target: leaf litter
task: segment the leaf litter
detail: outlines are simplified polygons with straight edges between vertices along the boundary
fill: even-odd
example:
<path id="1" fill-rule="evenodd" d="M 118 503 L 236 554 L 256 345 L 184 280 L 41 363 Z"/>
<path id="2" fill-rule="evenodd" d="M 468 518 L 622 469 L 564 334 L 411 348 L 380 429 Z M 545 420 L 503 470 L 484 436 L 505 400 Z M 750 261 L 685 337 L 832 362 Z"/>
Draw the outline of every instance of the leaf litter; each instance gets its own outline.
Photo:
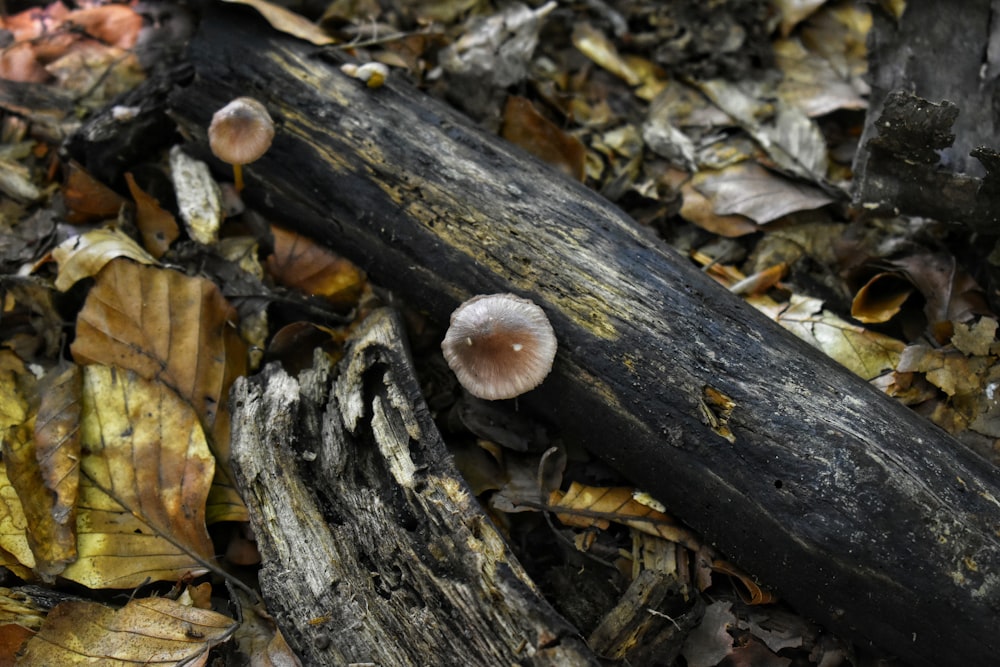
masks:
<path id="1" fill-rule="evenodd" d="M 990 297 L 934 224 L 866 217 L 847 209 L 853 146 L 868 92 L 864 79 L 870 8 L 853 2 L 777 2 L 769 28 L 720 12 L 712 36 L 693 26 L 686 46 L 662 27 L 685 20 L 685 9 L 639 4 L 566 8 L 553 3 L 472 12 L 473 2 L 420 3 L 391 13 L 378 3 L 333 3 L 319 23 L 253 0 L 276 29 L 319 45 L 370 37 L 354 52 L 404 70 L 538 157 L 605 194 L 784 327 L 1000 462 L 1000 351 Z M 362 269 L 302 236 L 252 219 L 204 165 L 177 148 L 129 173 L 126 183 L 105 183 L 76 164 L 59 165 L 53 150 L 85 114 L 141 81 L 142 19 L 131 6 L 97 4 L 72 11 L 57 2 L 43 10 L 2 19 L 14 40 L 0 55 L 3 77 L 44 87 L 51 103 L 44 110 L 1 95 L 5 151 L 1 232 L 17 242 L 0 254 L 11 276 L 0 284 L 5 303 L 0 328 L 0 423 L 4 454 L 0 479 L 0 560 L 23 581 L 70 579 L 90 588 L 136 588 L 151 581 L 177 581 L 217 569 L 209 528 L 247 518 L 229 467 L 227 388 L 265 354 L 293 363 L 295 348 L 321 346 L 334 358 L 372 293 Z M 570 443 L 552 444 L 544 431 L 457 399 L 445 380 L 438 401 L 454 451 L 479 496 L 517 542 L 537 541 L 539 515 L 563 564 L 600 563 L 618 593 L 650 570 L 670 578 L 686 605 L 703 601 L 676 649 L 690 665 L 836 665 L 850 662 L 844 644 L 786 610 L 761 586 L 633 488 L 622 487 Z M 65 602 L 50 613 L 19 664 L 73 664 L 93 655 L 150 658 L 156 645 L 174 664 L 200 656 L 235 632 L 232 619 L 205 615 L 174 597 L 139 598 L 120 608 L 89 602 Z M 246 654 L 295 660 L 265 617 L 257 639 L 240 640 Z M 769 35 L 763 76 L 754 76 L 752 35 Z M 63 312 L 77 293 L 69 363 L 63 350 Z M 195 642 L 176 634 L 179 621 L 207 628 Z M 144 632 L 121 649 L 123 619 Z M 53 221 L 36 213 L 55 199 L 66 210 Z M 563 610 L 586 633 L 599 621 Z M 101 629 L 79 626 L 83 617 L 102 618 Z M 568 599 L 549 579 L 557 607 Z M 0 601 L 12 604 L 19 591 L 7 591 Z M 43 260 L 51 246 L 57 270 Z M 259 304 L 283 304 L 279 315 Z M 36 631 L 38 621 L 15 621 Z M 636 647 L 615 647 L 621 657 Z"/>

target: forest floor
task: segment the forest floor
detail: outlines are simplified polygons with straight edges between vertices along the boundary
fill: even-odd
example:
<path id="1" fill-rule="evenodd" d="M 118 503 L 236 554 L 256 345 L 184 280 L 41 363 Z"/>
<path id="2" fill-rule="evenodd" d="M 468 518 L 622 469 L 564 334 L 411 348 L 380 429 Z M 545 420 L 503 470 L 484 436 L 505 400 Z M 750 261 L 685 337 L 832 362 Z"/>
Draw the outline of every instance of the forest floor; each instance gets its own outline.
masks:
<path id="1" fill-rule="evenodd" d="M 198 9 L 164 0 L 7 8 L 0 25 L 0 423 L 0 562 L 7 570 L 0 608 L 0 664 L 70 664 L 100 656 L 142 662 L 159 650 L 174 664 L 247 664 L 293 664 L 294 657 L 253 595 L 257 552 L 228 458 L 228 391 L 235 378 L 277 360 L 293 371 L 309 363 L 316 347 L 337 360 L 353 329 L 375 304 L 391 300 L 359 267 L 307 238 L 272 225 L 243 203 L 228 164 L 194 160 L 180 149 L 151 151 L 140 159 L 91 174 L 72 159 L 74 136 L 88 118 L 111 105 L 123 121 L 142 110 L 119 104 L 119 95 L 185 66 L 185 44 L 198 28 Z M 265 16 L 274 29 L 386 68 L 388 75 L 447 101 L 484 127 L 599 192 L 724 286 L 794 333 L 996 463 L 1000 460 L 1000 368 L 990 250 L 974 234 L 943 219 L 871 214 L 855 196 L 854 163 L 868 108 L 867 43 L 873 12 L 903 12 L 890 3 L 724 1 L 713 3 L 607 2 L 492 3 L 479 0 L 338 0 L 279 8 L 265 0 L 233 0 Z M 782 582 L 758 582 L 669 519 L 669 511 L 539 423 L 463 394 L 439 355 L 443 325 L 407 310 L 415 362 L 424 375 L 427 401 L 464 478 L 548 599 L 610 663 L 704 667 L 827 667 L 901 664 L 873 647 L 855 645 L 802 617 L 768 591 Z M 626 641 L 595 646 L 594 633 L 640 572 L 653 567 L 675 578 L 671 596 L 657 612 L 678 630 L 651 652 Z M 227 272 L 250 276 L 259 290 L 253 303 L 226 292 Z M 167 120 L 156 136 L 182 147 L 185 138 Z M 210 246 L 228 268 L 206 267 L 198 246 Z M 344 72 L 381 86 L 380 75 L 356 68 Z"/>

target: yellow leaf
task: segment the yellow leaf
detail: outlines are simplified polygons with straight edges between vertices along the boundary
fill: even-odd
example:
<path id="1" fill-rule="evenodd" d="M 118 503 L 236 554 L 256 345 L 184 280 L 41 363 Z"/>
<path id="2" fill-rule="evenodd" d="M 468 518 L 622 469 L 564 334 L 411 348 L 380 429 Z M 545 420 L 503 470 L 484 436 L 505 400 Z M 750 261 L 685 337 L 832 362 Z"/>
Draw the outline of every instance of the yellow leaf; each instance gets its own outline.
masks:
<path id="1" fill-rule="evenodd" d="M 237 624 L 232 619 L 212 611 L 195 608 L 164 598 L 133 599 L 119 610 L 96 603 L 84 601 L 62 602 L 51 611 L 38 633 L 29 640 L 17 664 L 26 667 L 41 667 L 83 665 L 121 666 L 155 664 L 160 665 L 203 664 L 194 661 L 206 655 L 212 647 L 229 639 Z"/>
<path id="2" fill-rule="evenodd" d="M 79 364 L 101 363 L 132 370 L 142 377 L 162 381 L 193 406 L 206 432 L 211 435 L 210 443 L 218 464 L 210 517 L 212 521 L 242 521 L 247 519 L 246 510 L 235 488 L 230 465 L 228 391 L 236 377 L 245 372 L 246 350 L 235 331 L 236 312 L 210 280 L 190 277 L 175 271 L 143 266 L 121 259 L 115 259 L 102 270 L 78 317 L 76 338 L 70 349 Z"/>
<path id="3" fill-rule="evenodd" d="M 59 270 L 54 284 L 57 290 L 66 291 L 80 280 L 97 275 L 106 264 L 117 257 L 126 257 L 144 264 L 155 264 L 156 260 L 127 235 L 116 229 L 97 229 L 66 240 L 52 251 L 52 255 L 59 265 Z"/>
<path id="4" fill-rule="evenodd" d="M 84 368 L 81 439 L 84 452 L 78 514 L 78 558 L 61 575 L 91 588 L 132 588 L 148 580 L 170 580 L 205 571 L 202 562 L 212 560 L 213 548 L 205 526 L 205 505 L 215 465 L 198 420 L 191 407 L 160 382 L 148 381 L 131 372 L 94 364 Z"/>
<path id="5" fill-rule="evenodd" d="M 776 321 L 783 327 L 820 350 L 866 380 L 870 380 L 887 370 L 895 369 L 905 344 L 900 341 L 846 322 L 823 308 L 821 300 L 792 294 L 789 304 L 779 304 L 766 297 L 752 297 L 747 301 Z"/>
<path id="6" fill-rule="evenodd" d="M 6 567 L 18 564 L 26 568 L 33 568 L 35 564 L 34 556 L 29 546 L 27 536 L 27 521 L 19 497 L 8 479 L 5 461 L 0 461 L 0 547 L 6 553 L 0 554 L 0 564 Z"/>
<path id="7" fill-rule="evenodd" d="M 78 495 L 80 448 L 78 428 L 80 413 L 81 382 L 78 366 L 65 364 L 49 371 L 38 385 L 39 405 L 18 437 L 4 439 L 3 456 L 10 482 L 17 492 L 27 520 L 27 538 L 35 559 L 35 572 L 47 580 L 51 580 L 76 558 L 76 504 Z"/>

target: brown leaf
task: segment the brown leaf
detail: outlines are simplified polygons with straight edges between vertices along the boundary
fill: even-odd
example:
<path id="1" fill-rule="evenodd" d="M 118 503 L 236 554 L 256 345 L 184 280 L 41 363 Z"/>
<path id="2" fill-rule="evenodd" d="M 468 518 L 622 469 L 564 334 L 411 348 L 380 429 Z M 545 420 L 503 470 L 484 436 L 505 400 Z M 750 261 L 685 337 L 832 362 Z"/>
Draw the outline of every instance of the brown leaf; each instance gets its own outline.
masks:
<path id="1" fill-rule="evenodd" d="M 36 633 L 34 631 L 21 625 L 13 623 L 6 623 L 0 626 L 0 667 L 13 667 L 17 664 L 17 655 L 26 642 Z"/>
<path id="2" fill-rule="evenodd" d="M 932 326 L 949 321 L 965 322 L 975 314 L 991 314 L 983 290 L 969 273 L 959 266 L 954 256 L 944 253 L 925 253 L 894 260 L 890 263 L 902 272 L 917 288 L 926 299 L 925 312 L 928 321 Z"/>
<path id="3" fill-rule="evenodd" d="M 67 209 L 66 221 L 72 224 L 81 224 L 116 217 L 125 200 L 105 185 L 96 180 L 75 161 L 71 161 L 67 167 L 67 176 L 62 192 Z"/>
<path id="4" fill-rule="evenodd" d="M 134 373 L 99 364 L 83 368 L 83 395 L 80 431 L 83 450 L 78 526 L 78 560 L 65 569 L 62 576 L 92 588 L 133 588 L 148 580 L 172 580 L 205 571 L 204 562 L 212 560 L 214 549 L 205 526 L 205 506 L 215 466 L 197 417 L 191 407 L 162 383 L 143 379 Z"/>
<path id="5" fill-rule="evenodd" d="M 557 510 L 557 518 L 566 525 L 607 529 L 610 520 L 635 529 L 685 546 L 694 551 L 698 550 L 701 541 L 690 531 L 677 523 L 671 516 L 640 503 L 633 498 L 633 489 L 626 487 L 594 487 L 572 482 L 568 491 L 564 494 L 560 491 L 553 492 L 550 498 L 551 509 Z"/>
<path id="6" fill-rule="evenodd" d="M 179 237 L 180 231 L 174 216 L 168 211 L 164 210 L 156 199 L 145 192 L 137 185 L 130 171 L 125 176 L 130 192 L 136 204 L 136 224 L 142 236 L 144 245 L 153 257 L 159 259 L 168 249 L 171 243 Z"/>
<path id="7" fill-rule="evenodd" d="M 285 7 L 263 0 L 223 0 L 231 3 L 248 5 L 257 10 L 276 30 L 319 46 L 338 43 L 336 39 L 328 34 L 320 27 L 300 14 L 295 13 Z"/>
<path id="8" fill-rule="evenodd" d="M 692 182 L 688 181 L 681 186 L 683 202 L 680 212 L 681 217 L 712 233 L 721 235 L 729 238 L 733 238 L 757 232 L 759 228 L 754 222 L 745 216 L 736 214 L 724 215 L 717 214 L 710 199 L 697 190 Z"/>
<path id="9" fill-rule="evenodd" d="M 245 509 L 234 486 L 230 465 L 228 391 L 235 378 L 245 370 L 246 351 L 234 329 L 235 311 L 211 281 L 187 276 L 175 271 L 142 266 L 123 259 L 115 259 L 102 270 L 77 319 L 77 336 L 70 349 L 79 364 L 99 363 L 133 370 L 143 378 L 161 380 L 193 406 L 211 440 L 212 449 L 218 461 L 216 486 L 213 490 L 211 520 L 246 520 Z"/>
<path id="10" fill-rule="evenodd" d="M 166 598 L 132 599 L 124 608 L 116 609 L 89 601 L 70 601 L 59 604 L 50 613 L 38 634 L 30 639 L 18 664 L 27 667 L 41 667 L 83 665 L 205 664 L 196 660 L 206 655 L 212 647 L 229 639 L 237 624 L 232 619 L 212 611 L 186 606 Z"/>
<path id="11" fill-rule="evenodd" d="M 357 301 L 365 284 L 365 274 L 357 266 L 307 237 L 273 225 L 274 253 L 267 258 L 266 267 L 276 282 L 311 295 L 321 296 L 335 305 L 349 306 Z"/>
<path id="12" fill-rule="evenodd" d="M 27 428 L 22 432 L 26 436 L 3 439 L 3 454 L 8 477 L 20 500 L 26 519 L 27 539 L 35 560 L 35 572 L 47 580 L 51 580 L 76 558 L 76 504 L 78 499 L 80 450 L 79 431 L 81 382 L 79 368 L 72 364 L 64 364 L 49 371 L 38 385 L 39 404 L 36 415 L 29 422 L 33 427 L 33 436 Z"/>
<path id="13" fill-rule="evenodd" d="M 913 292 L 913 287 L 911 283 L 895 274 L 882 272 L 874 276 L 856 293 L 852 302 L 851 316 L 863 323 L 880 323 L 888 321 L 899 312 L 903 304 Z"/>
<path id="14" fill-rule="evenodd" d="M 580 140 L 562 130 L 538 112 L 529 100 L 519 96 L 512 95 L 507 98 L 504 110 L 502 136 L 507 140 L 517 145 L 578 181 L 583 181 L 585 174 L 586 149 Z"/>

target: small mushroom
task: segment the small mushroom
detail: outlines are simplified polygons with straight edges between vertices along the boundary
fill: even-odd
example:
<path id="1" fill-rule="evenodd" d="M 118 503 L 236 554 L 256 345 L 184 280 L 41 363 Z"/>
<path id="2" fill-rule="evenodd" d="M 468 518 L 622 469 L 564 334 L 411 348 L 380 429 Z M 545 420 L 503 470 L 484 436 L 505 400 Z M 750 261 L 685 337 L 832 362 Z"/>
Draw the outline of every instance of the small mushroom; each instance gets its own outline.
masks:
<path id="1" fill-rule="evenodd" d="M 543 310 L 531 301 L 512 294 L 478 295 L 462 304 L 451 314 L 451 322 L 441 346 L 447 362 L 464 388 L 479 399 L 494 400 L 513 398 L 538 386 L 551 370 L 557 347 L 555 334 Z"/>
<path id="2" fill-rule="evenodd" d="M 365 82 L 369 88 L 377 88 L 383 86 L 389 75 L 389 69 L 385 64 L 378 62 L 370 62 L 359 66 L 351 63 L 343 64 L 340 69 L 347 75 Z"/>
<path id="3" fill-rule="evenodd" d="M 273 121 L 263 104 L 252 98 L 239 96 L 214 114 L 208 131 L 210 146 L 214 155 L 223 161 L 233 165 L 236 192 L 243 190 L 242 166 L 253 162 L 261 157 L 270 147 L 275 133 Z"/>

